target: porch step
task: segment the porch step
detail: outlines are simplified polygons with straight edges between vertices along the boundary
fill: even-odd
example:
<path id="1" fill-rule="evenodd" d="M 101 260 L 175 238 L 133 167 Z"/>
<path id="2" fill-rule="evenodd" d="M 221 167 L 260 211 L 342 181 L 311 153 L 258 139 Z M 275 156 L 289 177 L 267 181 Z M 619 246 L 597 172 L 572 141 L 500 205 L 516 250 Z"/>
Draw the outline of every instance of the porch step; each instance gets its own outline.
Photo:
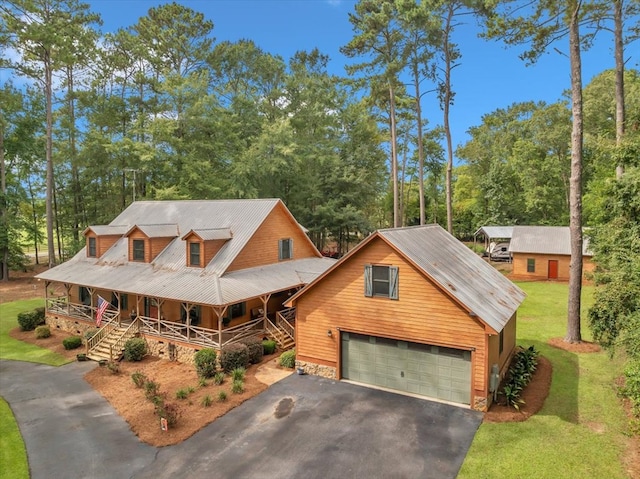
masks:
<path id="1" fill-rule="evenodd" d="M 277 343 L 278 347 L 281 351 L 285 351 L 291 349 L 295 346 L 295 341 L 287 334 L 281 331 L 276 332 L 269 330 L 268 332 L 268 336 Z"/>
<path id="2" fill-rule="evenodd" d="M 111 360 L 111 348 L 120 338 L 126 330 L 126 328 L 116 327 L 87 353 L 88 358 L 96 361 L 103 360 Z M 119 349 L 121 350 L 113 350 L 113 360 L 119 360 L 123 356 L 124 348 Z"/>

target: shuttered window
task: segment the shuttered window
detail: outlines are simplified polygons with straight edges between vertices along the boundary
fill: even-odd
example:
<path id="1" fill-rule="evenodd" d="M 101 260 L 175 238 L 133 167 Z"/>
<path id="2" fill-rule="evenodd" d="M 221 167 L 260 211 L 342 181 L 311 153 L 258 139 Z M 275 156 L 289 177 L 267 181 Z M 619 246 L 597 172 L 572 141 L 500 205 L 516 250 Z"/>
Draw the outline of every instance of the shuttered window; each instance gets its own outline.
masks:
<path id="1" fill-rule="evenodd" d="M 287 239 L 279 239 L 279 260 L 293 259 L 293 239 L 289 238 Z"/>
<path id="2" fill-rule="evenodd" d="M 386 297 L 397 300 L 398 298 L 398 267 L 392 266 L 365 265 L 364 275 L 365 297 Z"/>
<path id="3" fill-rule="evenodd" d="M 97 257 L 96 238 L 94 237 L 89 237 L 88 240 L 88 249 L 87 256 L 90 257 Z"/>

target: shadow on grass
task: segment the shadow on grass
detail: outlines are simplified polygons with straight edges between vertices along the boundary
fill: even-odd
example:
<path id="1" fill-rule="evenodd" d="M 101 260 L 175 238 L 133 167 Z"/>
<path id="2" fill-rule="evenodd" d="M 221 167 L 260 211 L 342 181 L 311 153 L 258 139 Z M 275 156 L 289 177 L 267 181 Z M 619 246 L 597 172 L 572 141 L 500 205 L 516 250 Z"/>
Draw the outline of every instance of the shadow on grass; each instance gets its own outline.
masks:
<path id="1" fill-rule="evenodd" d="M 578 394 L 579 380 L 579 359 L 576 354 L 553 347 L 547 343 L 537 340 L 529 340 L 525 339 L 517 342 L 524 347 L 534 346 L 537 351 L 552 362 L 553 370 L 552 380 L 549 394 L 539 415 L 556 416 L 564 421 L 574 424 L 578 424 L 579 416 Z"/>

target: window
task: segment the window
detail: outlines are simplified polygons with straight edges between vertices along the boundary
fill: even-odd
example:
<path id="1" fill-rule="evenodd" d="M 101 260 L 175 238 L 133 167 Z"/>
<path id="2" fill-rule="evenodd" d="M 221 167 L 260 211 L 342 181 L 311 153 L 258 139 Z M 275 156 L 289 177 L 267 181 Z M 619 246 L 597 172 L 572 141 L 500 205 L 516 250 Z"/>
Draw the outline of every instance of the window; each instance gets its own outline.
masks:
<path id="1" fill-rule="evenodd" d="M 84 305 L 90 305 L 91 303 L 91 295 L 89 292 L 88 288 L 87 288 L 83 286 L 79 286 L 79 296 L 80 302 Z"/>
<path id="2" fill-rule="evenodd" d="M 365 283 L 365 296 L 370 297 L 387 297 L 391 299 L 398 299 L 398 267 L 390 266 L 365 265 L 364 281 Z"/>
<path id="3" fill-rule="evenodd" d="M 527 272 L 530 273 L 535 273 L 535 259 L 533 258 L 528 258 L 527 261 Z"/>
<path id="4" fill-rule="evenodd" d="M 200 243 L 195 242 L 191 242 L 189 245 L 189 266 L 201 266 L 200 257 Z"/>
<path id="5" fill-rule="evenodd" d="M 133 261 L 145 261 L 145 244 L 144 240 L 134 239 L 133 242 Z"/>
<path id="6" fill-rule="evenodd" d="M 120 302 L 118 301 L 118 297 L 115 292 L 113 294 L 112 292 L 111 304 L 114 308 L 123 311 L 127 311 L 128 309 L 128 295 L 121 293 L 119 294 Z"/>
<path id="7" fill-rule="evenodd" d="M 189 318 L 191 326 L 196 326 L 200 324 L 201 320 L 201 309 L 200 305 L 192 305 L 189 311 Z M 186 304 L 182 302 L 181 313 L 181 321 L 186 324 L 187 321 Z"/>
<path id="8" fill-rule="evenodd" d="M 293 257 L 293 240 L 289 238 L 287 239 L 283 239 L 279 240 L 279 260 L 292 259 Z"/>
<path id="9" fill-rule="evenodd" d="M 246 312 L 246 302 L 238 303 L 232 305 L 227 308 L 227 314 L 223 319 L 223 323 L 226 327 L 230 323 L 232 319 L 244 316 Z"/>
<path id="10" fill-rule="evenodd" d="M 504 349 L 504 330 L 501 330 L 499 334 L 499 355 L 501 355 Z"/>
<path id="11" fill-rule="evenodd" d="M 95 257 L 97 256 L 96 247 L 96 238 L 94 237 L 89 237 L 88 240 L 88 249 L 87 256 L 90 257 Z"/>

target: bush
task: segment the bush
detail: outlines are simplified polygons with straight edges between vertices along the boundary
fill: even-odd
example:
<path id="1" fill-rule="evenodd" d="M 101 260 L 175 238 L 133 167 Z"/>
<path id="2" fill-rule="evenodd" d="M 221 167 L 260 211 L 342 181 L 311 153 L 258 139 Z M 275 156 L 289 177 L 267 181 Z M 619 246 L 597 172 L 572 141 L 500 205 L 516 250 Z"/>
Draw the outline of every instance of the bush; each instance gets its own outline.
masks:
<path id="1" fill-rule="evenodd" d="M 41 339 L 48 338 L 51 336 L 51 332 L 49 326 L 45 325 L 40 325 L 35 328 L 35 335 L 36 339 Z"/>
<path id="2" fill-rule="evenodd" d="M 154 401 L 154 398 L 159 396 L 159 392 L 160 386 L 159 384 L 152 380 L 148 380 L 144 383 L 145 397 L 149 400 Z"/>
<path id="3" fill-rule="evenodd" d="M 249 362 L 252 364 L 257 364 L 261 362 L 263 358 L 264 352 L 264 348 L 261 340 L 254 337 L 243 340 L 243 343 L 247 346 L 249 355 Z"/>
<path id="4" fill-rule="evenodd" d="M 219 385 L 223 383 L 224 381 L 224 377 L 225 377 L 223 372 L 218 372 L 214 375 L 213 380 L 216 385 Z"/>
<path id="5" fill-rule="evenodd" d="M 31 311 L 20 312 L 17 317 L 17 320 L 22 331 L 29 331 L 34 330 L 37 326 L 45 324 L 44 308 L 37 308 Z"/>
<path id="6" fill-rule="evenodd" d="M 201 401 L 201 405 L 204 407 L 209 407 L 212 405 L 213 401 L 210 395 L 205 395 L 202 399 Z"/>
<path id="7" fill-rule="evenodd" d="M 113 374 L 118 374 L 120 371 L 120 365 L 118 362 L 114 361 L 109 361 L 107 364 L 107 369 Z"/>
<path id="8" fill-rule="evenodd" d="M 175 403 L 163 402 L 159 404 L 156 404 L 155 409 L 156 414 L 160 417 L 166 419 L 169 426 L 175 426 L 182 413 L 180 407 Z"/>
<path id="9" fill-rule="evenodd" d="M 201 388 L 206 387 L 208 384 L 206 378 L 200 377 L 198 381 L 198 386 Z"/>
<path id="10" fill-rule="evenodd" d="M 196 372 L 200 378 L 210 378 L 215 375 L 217 368 L 216 359 L 218 358 L 215 350 L 210 348 L 206 348 L 196 352 L 194 358 Z"/>
<path id="11" fill-rule="evenodd" d="M 290 349 L 292 350 L 286 351 L 280 355 L 279 360 L 279 364 L 284 367 L 289 368 L 294 368 L 295 366 L 295 349 Z"/>
<path id="12" fill-rule="evenodd" d="M 229 372 L 239 367 L 248 367 L 249 363 L 249 355 L 248 348 L 245 344 L 235 343 L 226 347 L 222 352 L 220 360 L 221 366 L 225 372 Z"/>
<path id="13" fill-rule="evenodd" d="M 232 393 L 237 394 L 244 392 L 244 384 L 242 380 L 234 380 L 232 386 Z"/>
<path id="14" fill-rule="evenodd" d="M 142 388 L 148 380 L 147 376 L 143 373 L 140 371 L 136 371 L 130 375 L 134 383 L 138 388 Z"/>
<path id="15" fill-rule="evenodd" d="M 527 349 L 518 351 L 514 356 L 511 363 L 503 389 L 500 393 L 504 396 L 507 406 L 511 406 L 518 410 L 520 405 L 525 403 L 520 397 L 524 388 L 530 381 L 537 366 L 538 351 L 532 346 Z"/>
<path id="16" fill-rule="evenodd" d="M 277 345 L 275 341 L 271 340 L 263 340 L 262 342 L 264 355 L 269 355 L 274 353 Z"/>
<path id="17" fill-rule="evenodd" d="M 86 330 L 83 336 L 84 336 L 84 339 L 88 341 L 90 339 L 100 330 L 97 328 L 90 328 Z"/>
<path id="18" fill-rule="evenodd" d="M 227 399 L 227 393 L 224 391 L 219 391 L 217 398 L 218 402 L 225 402 Z"/>
<path id="19" fill-rule="evenodd" d="M 145 341 L 141 338 L 131 338 L 125 343 L 124 350 L 124 356 L 125 360 L 130 361 L 141 361 L 147 353 L 147 346 Z"/>
<path id="20" fill-rule="evenodd" d="M 61 342 L 66 350 L 70 350 L 78 348 L 82 345 L 82 338 L 79 336 L 71 336 L 65 339 Z"/>
<path id="21" fill-rule="evenodd" d="M 185 399 L 187 398 L 189 393 L 188 392 L 186 389 L 182 388 L 182 389 L 177 390 L 175 395 L 176 397 L 176 399 Z"/>
<path id="22" fill-rule="evenodd" d="M 240 380 L 244 380 L 246 371 L 245 368 L 236 368 L 231 372 L 231 376 L 233 381 Z"/>

